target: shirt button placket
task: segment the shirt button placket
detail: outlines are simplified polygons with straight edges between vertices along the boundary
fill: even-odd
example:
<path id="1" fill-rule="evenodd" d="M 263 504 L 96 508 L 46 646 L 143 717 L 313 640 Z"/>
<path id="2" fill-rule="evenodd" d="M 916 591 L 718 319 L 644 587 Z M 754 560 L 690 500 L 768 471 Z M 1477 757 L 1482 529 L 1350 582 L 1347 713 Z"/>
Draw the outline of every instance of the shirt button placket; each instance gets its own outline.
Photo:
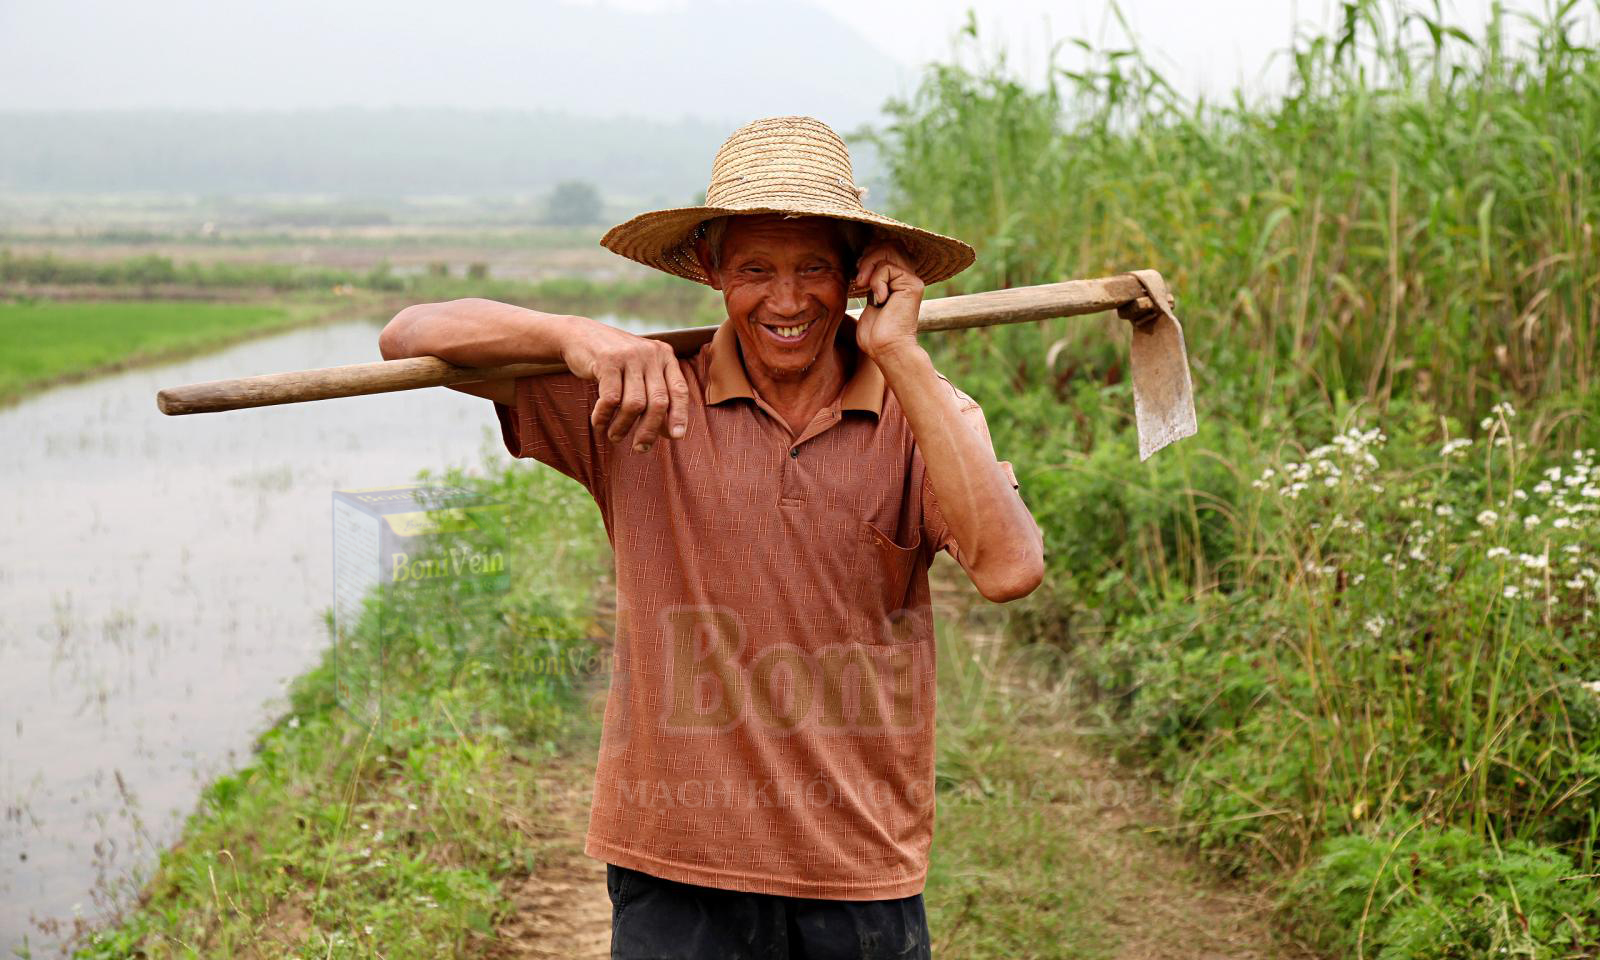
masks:
<path id="1" fill-rule="evenodd" d="M 802 498 L 799 493 L 796 463 L 799 455 L 798 446 L 791 446 L 788 451 L 788 463 L 781 463 L 781 487 L 780 496 L 786 504 L 795 505 Z"/>

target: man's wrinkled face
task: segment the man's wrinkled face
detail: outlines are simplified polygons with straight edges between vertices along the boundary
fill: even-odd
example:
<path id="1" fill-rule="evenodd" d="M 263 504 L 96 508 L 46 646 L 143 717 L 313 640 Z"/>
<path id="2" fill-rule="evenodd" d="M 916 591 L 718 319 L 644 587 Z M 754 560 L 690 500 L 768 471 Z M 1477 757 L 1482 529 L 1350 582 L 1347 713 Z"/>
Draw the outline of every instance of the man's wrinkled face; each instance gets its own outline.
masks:
<path id="1" fill-rule="evenodd" d="M 777 215 L 733 216 L 727 224 L 721 247 L 720 265 L 711 279 L 724 295 L 726 310 L 740 341 L 746 366 L 776 380 L 801 380 L 830 346 L 846 312 L 848 271 L 853 267 L 842 232 L 834 221 L 817 217 L 785 218 Z"/>

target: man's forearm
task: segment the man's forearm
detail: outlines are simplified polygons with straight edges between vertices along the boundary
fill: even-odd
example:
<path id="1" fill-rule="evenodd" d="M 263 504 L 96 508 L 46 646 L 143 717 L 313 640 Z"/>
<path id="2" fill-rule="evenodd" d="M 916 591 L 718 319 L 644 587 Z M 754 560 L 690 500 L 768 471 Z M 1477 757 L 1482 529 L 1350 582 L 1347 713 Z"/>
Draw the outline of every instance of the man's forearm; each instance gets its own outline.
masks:
<path id="1" fill-rule="evenodd" d="M 634 449 L 642 453 L 663 437 L 680 438 L 687 429 L 689 390 L 673 350 L 668 344 L 629 333 L 586 317 L 552 314 L 483 299 L 467 299 L 408 307 L 396 315 L 379 335 L 380 352 L 387 361 L 429 355 L 463 367 L 486 367 L 525 363 L 563 363 L 576 377 L 597 383 L 591 425 L 613 443 L 631 435 Z M 514 380 L 499 379 L 456 384 L 450 388 L 511 406 L 517 401 Z"/>
<path id="2" fill-rule="evenodd" d="M 379 341 L 380 351 L 386 360 L 430 355 L 460 366 L 481 367 L 518 363 L 565 362 L 567 349 L 592 321 L 579 317 L 545 313 L 495 301 L 471 298 L 447 302 L 415 305 L 399 312 L 382 331 Z"/>
<path id="3" fill-rule="evenodd" d="M 874 358 L 900 403 L 924 459 L 932 487 L 973 582 L 986 598 L 1002 602 L 1024 596 L 1037 586 L 1043 574 L 1043 549 L 1036 524 L 989 446 L 963 413 L 953 392 L 939 378 L 926 351 L 913 343 Z"/>

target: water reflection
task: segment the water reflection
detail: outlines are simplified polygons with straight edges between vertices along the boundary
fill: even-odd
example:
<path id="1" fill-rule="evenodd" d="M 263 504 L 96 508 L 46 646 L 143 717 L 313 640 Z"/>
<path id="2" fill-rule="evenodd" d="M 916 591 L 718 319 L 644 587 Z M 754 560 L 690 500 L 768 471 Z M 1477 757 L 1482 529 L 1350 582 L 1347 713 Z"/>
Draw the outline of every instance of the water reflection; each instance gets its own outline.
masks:
<path id="1" fill-rule="evenodd" d="M 272 716 L 287 682 L 314 662 L 327 639 L 320 617 L 330 602 L 330 490 L 404 483 L 420 470 L 502 457 L 488 402 L 443 389 L 181 418 L 164 418 L 154 407 L 156 389 L 177 383 L 375 359 L 376 326 L 354 323 L 296 331 L 201 358 L 46 392 L 0 414 L 0 692 L 0 951 L 8 957 L 26 933 L 36 948 L 42 942 L 29 917 L 97 920 L 105 908 L 103 890 L 154 862 L 154 852 L 172 840 L 203 782 L 246 759 L 252 738 Z"/>

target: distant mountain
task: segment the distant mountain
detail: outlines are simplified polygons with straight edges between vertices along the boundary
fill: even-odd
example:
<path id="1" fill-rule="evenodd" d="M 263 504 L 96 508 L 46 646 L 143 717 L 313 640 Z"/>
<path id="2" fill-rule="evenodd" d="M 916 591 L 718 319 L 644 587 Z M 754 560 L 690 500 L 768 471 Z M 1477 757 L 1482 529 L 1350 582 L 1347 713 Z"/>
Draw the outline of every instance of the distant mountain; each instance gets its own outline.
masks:
<path id="1" fill-rule="evenodd" d="M 219 3 L 214 0 L 52 0 L 48 3 L 0 3 L 0 110 L 177 109 L 231 110 L 423 107 L 550 111 L 589 117 L 644 116 L 671 123 L 688 116 L 733 125 L 758 116 L 808 112 L 845 128 L 870 120 L 895 88 L 898 66 L 850 24 L 803 0 L 706 0 L 646 11 L 601 3 L 578 4 L 561 0 L 455 0 L 449 4 L 384 0 L 273 0 L 269 3 Z"/>
<path id="2" fill-rule="evenodd" d="M 107 111 L 56 113 L 0 113 L 0 191 L 80 193 L 159 192 L 197 194 L 333 194 L 350 196 L 493 195 L 542 193 L 561 180 L 583 178 L 610 195 L 685 204 L 705 186 L 711 159 L 731 127 L 702 121 L 593 120 L 552 113 L 432 109 L 336 110 L 289 112 Z"/>

